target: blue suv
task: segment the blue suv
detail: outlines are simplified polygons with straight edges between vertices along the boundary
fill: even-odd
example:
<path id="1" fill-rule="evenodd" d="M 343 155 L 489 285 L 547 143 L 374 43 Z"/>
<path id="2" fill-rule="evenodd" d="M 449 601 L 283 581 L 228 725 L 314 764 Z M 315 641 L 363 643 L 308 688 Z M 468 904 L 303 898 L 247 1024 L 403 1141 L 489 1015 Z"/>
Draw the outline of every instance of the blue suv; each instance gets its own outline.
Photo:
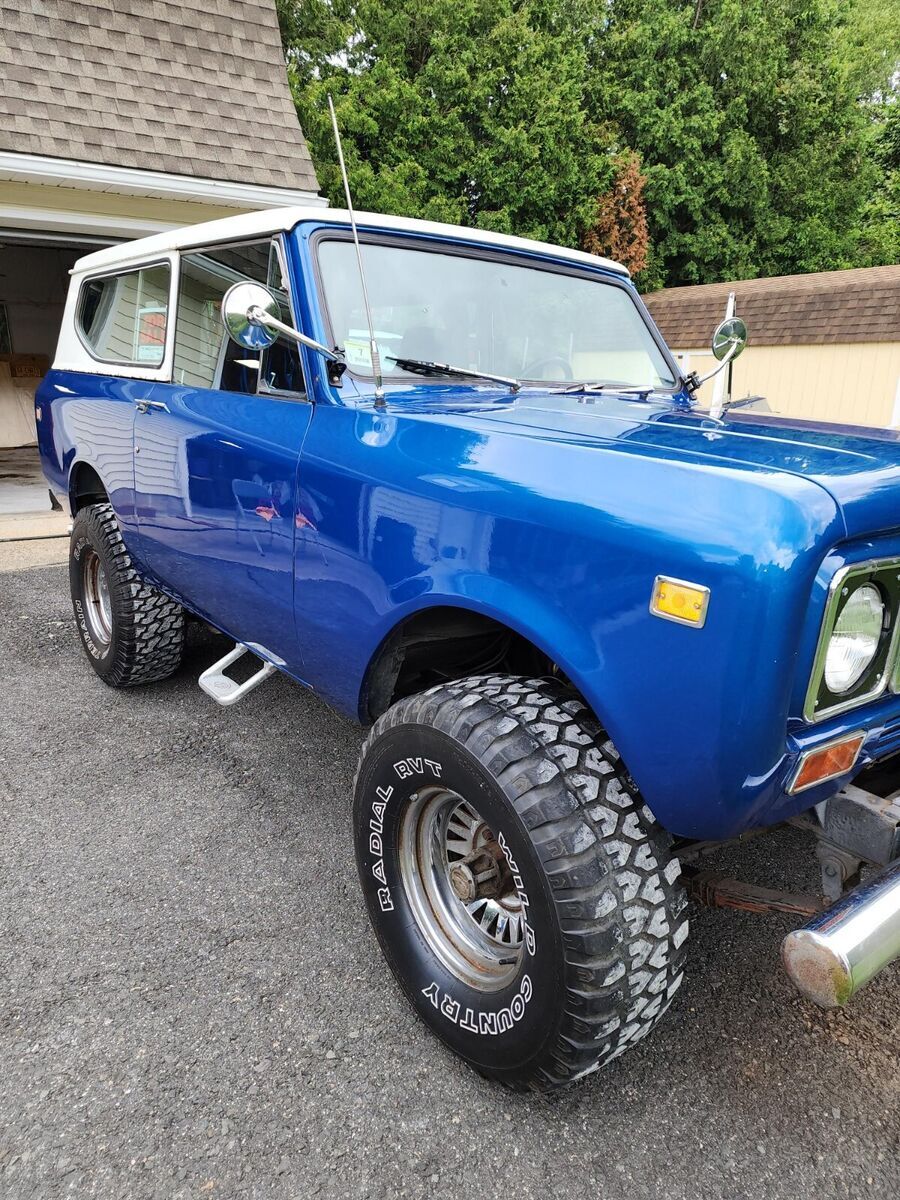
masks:
<path id="1" fill-rule="evenodd" d="M 236 649 L 200 677 L 205 692 L 228 705 L 280 670 L 368 728 L 354 788 L 356 854 L 365 900 L 388 962 L 423 1021 L 482 1073 L 520 1089 L 565 1084 L 613 1060 L 656 1025 L 683 980 L 687 892 L 713 903 L 800 913 L 812 919 L 785 941 L 785 965 L 804 993 L 823 1004 L 838 1004 L 900 952 L 900 811 L 882 761 L 900 750 L 900 446 L 895 432 L 815 426 L 736 406 L 703 411 L 622 266 L 584 253 L 479 231 L 369 214 L 358 217 L 366 296 L 347 212 L 284 208 L 196 226 L 90 254 L 75 265 L 56 360 L 35 398 L 43 470 L 73 515 L 69 576 L 76 623 L 88 659 L 103 683 L 122 688 L 163 679 L 180 666 L 186 621 L 199 619 L 230 637 Z M 695 865 L 709 847 L 788 820 L 812 834 L 831 906 L 710 874 Z M 745 333 L 736 318 L 721 327 L 714 350 L 725 362 L 741 350 Z M 242 655 L 257 666 L 241 683 L 228 671 Z"/>

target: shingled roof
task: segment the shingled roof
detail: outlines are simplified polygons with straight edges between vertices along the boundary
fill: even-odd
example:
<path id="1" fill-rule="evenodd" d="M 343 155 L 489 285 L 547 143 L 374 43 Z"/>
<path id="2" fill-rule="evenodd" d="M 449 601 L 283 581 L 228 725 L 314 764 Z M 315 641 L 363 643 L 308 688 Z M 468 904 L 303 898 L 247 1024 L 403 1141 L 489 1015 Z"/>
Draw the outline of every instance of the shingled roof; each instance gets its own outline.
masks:
<path id="1" fill-rule="evenodd" d="M 747 322 L 751 345 L 771 345 L 900 341 L 900 266 L 885 266 L 664 289 L 643 297 L 669 345 L 677 350 L 707 347 L 713 328 L 723 317 L 729 292 L 735 291 L 735 311 Z"/>
<path id="2" fill-rule="evenodd" d="M 318 184 L 290 95 L 282 51 L 274 0 L 203 0 L 198 4 L 173 0 L 28 0 L 0 0 L 0 150 L 253 184 L 316 191 Z"/>

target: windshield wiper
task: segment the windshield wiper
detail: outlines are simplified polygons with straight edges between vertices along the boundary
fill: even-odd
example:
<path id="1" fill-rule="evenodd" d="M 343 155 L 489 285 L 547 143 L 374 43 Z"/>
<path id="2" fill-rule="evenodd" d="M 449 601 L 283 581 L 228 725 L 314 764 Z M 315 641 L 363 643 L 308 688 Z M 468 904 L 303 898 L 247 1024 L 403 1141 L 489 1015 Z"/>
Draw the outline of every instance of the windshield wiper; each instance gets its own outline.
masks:
<path id="1" fill-rule="evenodd" d="M 457 367 L 449 364 L 411 358 L 398 357 L 391 355 L 384 356 L 403 370 L 426 376 L 448 376 L 484 380 L 501 384 L 509 387 L 511 391 L 518 392 L 522 385 L 518 380 L 500 375 Z"/>
<path id="2" fill-rule="evenodd" d="M 573 394 L 582 393 L 591 394 L 609 391 L 618 394 L 647 396 L 655 390 L 653 385 L 640 386 L 622 385 L 610 382 L 585 382 L 570 384 L 558 389 L 553 390 L 558 394 Z"/>

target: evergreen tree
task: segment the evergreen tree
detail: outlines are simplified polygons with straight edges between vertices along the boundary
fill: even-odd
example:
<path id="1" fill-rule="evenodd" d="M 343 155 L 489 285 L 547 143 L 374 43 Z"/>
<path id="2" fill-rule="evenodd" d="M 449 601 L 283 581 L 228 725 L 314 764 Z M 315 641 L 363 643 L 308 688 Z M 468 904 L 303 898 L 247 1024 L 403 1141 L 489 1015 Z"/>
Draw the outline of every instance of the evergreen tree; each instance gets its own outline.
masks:
<path id="1" fill-rule="evenodd" d="M 644 192 L 646 177 L 641 174 L 638 156 L 630 152 L 621 156 L 615 165 L 615 173 L 610 189 L 599 198 L 595 220 L 582 239 L 582 248 L 591 253 L 608 257 L 624 264 L 635 277 L 646 268 L 649 248 L 649 234 Z"/>
<path id="2" fill-rule="evenodd" d="M 613 174 L 605 149 L 583 103 L 587 53 L 582 39 L 573 36 L 559 5 L 503 0 L 283 0 L 281 11 L 288 52 L 289 71 L 299 115 L 323 189 L 333 203 L 343 205 L 325 93 L 333 94 L 356 204 L 362 208 L 472 225 L 574 245 L 592 217 L 596 199 Z"/>
<path id="3" fill-rule="evenodd" d="M 654 286 L 819 270 L 854 265 L 857 248 L 857 222 L 864 197 L 874 185 L 879 170 L 866 154 L 869 118 L 858 97 L 844 51 L 849 5 L 825 0 L 612 0 L 607 34 L 594 47 L 592 110 L 606 114 L 619 130 L 623 141 L 640 154 L 648 180 L 646 192 L 652 247 L 647 283 Z"/>
<path id="4" fill-rule="evenodd" d="M 896 89 L 900 64 L 900 0 L 278 0 L 292 90 L 323 189 L 335 205 L 344 203 L 324 96 L 334 94 L 356 203 L 361 207 L 490 228 L 611 253 L 613 246 L 627 246 L 641 288 L 890 262 L 897 257 Z M 622 164 L 631 164 L 633 192 L 622 204 Z M 639 224 L 646 217 L 649 247 Z"/>

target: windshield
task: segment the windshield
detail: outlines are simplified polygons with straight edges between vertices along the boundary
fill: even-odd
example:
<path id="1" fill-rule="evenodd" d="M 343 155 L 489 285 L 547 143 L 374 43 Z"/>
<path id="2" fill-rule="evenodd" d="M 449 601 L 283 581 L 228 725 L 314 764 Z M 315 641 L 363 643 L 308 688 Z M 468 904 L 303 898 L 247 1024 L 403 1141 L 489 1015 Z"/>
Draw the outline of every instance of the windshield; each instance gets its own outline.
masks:
<path id="1" fill-rule="evenodd" d="M 469 370 L 525 380 L 564 383 L 599 382 L 643 387 L 672 388 L 676 379 L 627 289 L 612 282 L 494 259 L 388 245 L 364 244 L 362 248 L 378 346 L 385 380 L 414 378 L 395 363 L 394 358 L 451 364 Z M 318 258 L 334 343 L 344 348 L 350 371 L 371 376 L 367 326 L 354 247 L 350 240 L 324 240 L 319 244 Z"/>

